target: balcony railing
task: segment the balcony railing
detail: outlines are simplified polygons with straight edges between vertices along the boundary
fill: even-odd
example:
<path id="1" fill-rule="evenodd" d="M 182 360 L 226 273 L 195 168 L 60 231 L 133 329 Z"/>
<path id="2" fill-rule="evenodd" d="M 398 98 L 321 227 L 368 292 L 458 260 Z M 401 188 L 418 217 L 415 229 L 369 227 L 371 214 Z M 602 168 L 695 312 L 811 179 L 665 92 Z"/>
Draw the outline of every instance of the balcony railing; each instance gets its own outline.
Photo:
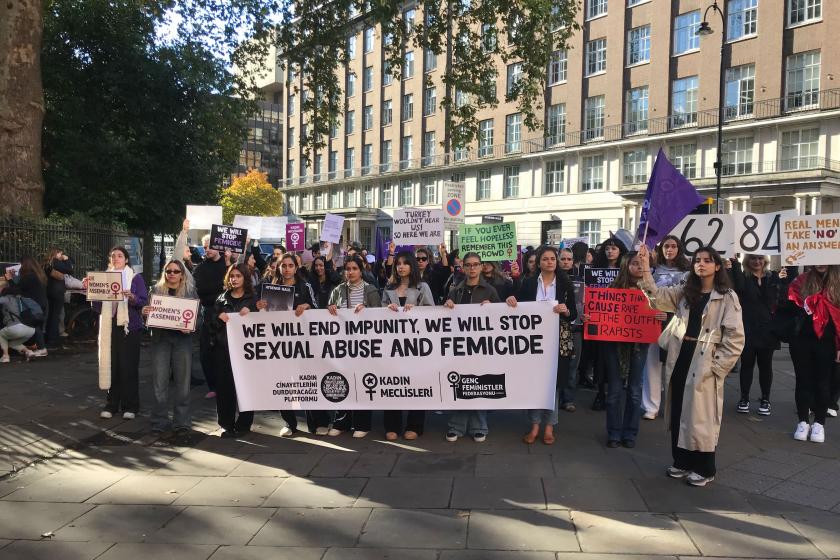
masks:
<path id="1" fill-rule="evenodd" d="M 459 150 L 449 153 L 402 160 L 392 163 L 372 165 L 363 172 L 362 168 L 345 169 L 340 173 L 346 181 L 361 177 L 392 176 L 404 171 L 411 172 L 421 169 L 428 171 L 444 167 L 455 167 L 546 152 L 584 145 L 591 145 L 627 139 L 653 136 L 695 128 L 706 128 L 718 126 L 718 110 L 703 111 L 673 115 L 580 131 L 567 131 L 559 136 L 541 136 L 512 143 L 505 143 Z M 744 106 L 723 108 L 726 122 L 757 121 L 810 111 L 822 111 L 840 109 L 840 88 L 801 95 L 808 104 L 791 103 L 791 96 L 753 102 L 749 114 L 742 113 Z M 285 179 L 285 186 L 298 184 L 324 184 L 318 181 L 324 174 L 317 173 L 311 176 Z M 342 182 L 336 172 L 329 172 L 327 176 L 328 182 Z M 759 173 L 768 171 L 756 171 L 754 165 L 751 173 Z M 510 151 L 514 144 L 518 151 Z M 800 167 L 796 169 L 806 169 L 814 167 Z M 780 171 L 775 168 L 772 172 Z"/>

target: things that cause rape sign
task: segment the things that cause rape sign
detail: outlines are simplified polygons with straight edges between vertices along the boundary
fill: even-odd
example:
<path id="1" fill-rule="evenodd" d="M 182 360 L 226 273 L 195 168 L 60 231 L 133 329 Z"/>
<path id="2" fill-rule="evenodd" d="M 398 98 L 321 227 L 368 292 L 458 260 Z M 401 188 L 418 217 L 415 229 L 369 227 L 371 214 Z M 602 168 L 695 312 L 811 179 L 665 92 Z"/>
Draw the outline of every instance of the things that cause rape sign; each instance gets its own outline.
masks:
<path id="1" fill-rule="evenodd" d="M 820 214 L 807 216 L 792 216 L 782 221 L 781 232 L 782 256 L 783 264 L 788 266 L 811 265 L 828 265 L 840 263 L 840 214 Z"/>
<path id="2" fill-rule="evenodd" d="M 160 295 L 152 295 L 150 299 L 150 308 L 146 323 L 146 327 L 195 332 L 199 300 Z"/>
<path id="3" fill-rule="evenodd" d="M 661 332 L 661 323 L 655 317 L 657 311 L 650 308 L 649 303 L 644 293 L 637 289 L 585 288 L 584 309 L 589 319 L 584 328 L 584 340 L 591 340 L 646 343 L 656 342 Z"/>
<path id="4" fill-rule="evenodd" d="M 122 273 L 114 271 L 107 271 L 105 272 L 88 272 L 86 277 L 87 279 L 87 301 L 123 301 Z"/>
<path id="5" fill-rule="evenodd" d="M 323 310 L 308 310 L 298 317 L 289 312 L 251 313 L 245 316 L 232 315 L 227 324 L 228 343 L 240 410 L 367 410 L 550 409 L 554 407 L 559 329 L 552 302 L 522 302 L 514 309 L 505 304 L 457 305 L 452 310 L 441 307 L 419 307 L 399 314 L 384 308 L 368 308 L 359 313 L 340 308 L 336 317 Z"/>
<path id="6" fill-rule="evenodd" d="M 483 261 L 499 261 L 512 260 L 516 258 L 516 247 L 517 243 L 515 223 L 498 223 L 496 224 L 466 224 L 460 226 L 460 252 L 462 256 L 469 252 L 477 252 Z"/>

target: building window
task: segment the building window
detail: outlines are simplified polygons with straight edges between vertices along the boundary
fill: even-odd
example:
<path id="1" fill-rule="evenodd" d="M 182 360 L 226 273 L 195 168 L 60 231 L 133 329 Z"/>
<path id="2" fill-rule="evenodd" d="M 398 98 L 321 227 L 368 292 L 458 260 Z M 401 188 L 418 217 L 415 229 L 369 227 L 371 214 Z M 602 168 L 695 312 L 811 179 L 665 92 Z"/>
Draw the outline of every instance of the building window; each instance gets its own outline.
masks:
<path id="1" fill-rule="evenodd" d="M 425 167 L 433 164 L 433 162 L 436 150 L 436 136 L 434 131 L 424 132 L 423 139 L 423 157 L 421 165 Z"/>
<path id="2" fill-rule="evenodd" d="M 296 109 L 296 95 L 292 94 L 290 95 L 289 95 L 287 107 L 288 111 L 287 111 L 290 116 L 294 114 Z"/>
<path id="3" fill-rule="evenodd" d="M 696 178 L 696 158 L 697 148 L 696 144 L 684 144 L 671 147 L 669 153 L 670 161 L 679 172 L 688 179 L 692 179 Z"/>
<path id="4" fill-rule="evenodd" d="M 699 37 L 696 33 L 700 23 L 700 11 L 696 10 L 688 13 L 677 16 L 674 21 L 674 35 L 673 54 L 677 55 L 694 50 L 699 49 Z"/>
<path id="5" fill-rule="evenodd" d="M 516 166 L 508 166 L 504 168 L 503 198 L 513 198 L 519 196 L 519 179 L 520 169 L 518 165 Z"/>
<path id="6" fill-rule="evenodd" d="M 415 18 L 416 13 L 414 8 L 408 9 L 404 11 L 403 16 L 406 31 L 410 33 L 414 26 Z"/>
<path id="7" fill-rule="evenodd" d="M 337 150 L 333 150 L 329 152 L 328 167 L 328 179 L 330 180 L 336 178 L 337 168 L 337 162 L 338 154 Z"/>
<path id="8" fill-rule="evenodd" d="M 424 54 L 424 72 L 431 72 L 437 68 L 437 55 L 430 49 L 425 49 Z"/>
<path id="9" fill-rule="evenodd" d="M 406 52 L 404 56 L 403 72 L 402 79 L 409 79 L 413 77 L 414 73 L 414 51 Z"/>
<path id="10" fill-rule="evenodd" d="M 407 121 L 413 119 L 413 94 L 405 94 L 402 98 L 402 115 L 401 117 L 402 121 Z"/>
<path id="11" fill-rule="evenodd" d="M 363 130 L 370 130 L 373 126 L 373 109 L 372 105 L 368 105 L 363 108 Z"/>
<path id="12" fill-rule="evenodd" d="M 604 110 L 605 96 L 600 96 L 590 97 L 585 100 L 584 139 L 588 141 L 603 138 L 604 118 Z"/>
<path id="13" fill-rule="evenodd" d="M 729 0 L 727 8 L 728 13 L 727 20 L 727 40 L 732 41 L 757 34 L 757 10 L 758 0 Z"/>
<path id="14" fill-rule="evenodd" d="M 383 140 L 381 144 L 380 163 L 380 172 L 385 172 L 390 171 L 391 167 L 392 157 L 392 140 Z"/>
<path id="15" fill-rule="evenodd" d="M 483 23 L 481 29 L 481 42 L 482 48 L 485 53 L 493 51 L 496 47 L 497 41 L 497 32 L 494 25 Z"/>
<path id="16" fill-rule="evenodd" d="M 548 74 L 548 85 L 553 86 L 565 82 L 567 79 L 567 50 L 558 50 L 553 53 L 549 63 Z"/>
<path id="17" fill-rule="evenodd" d="M 388 183 L 381 184 L 380 193 L 380 205 L 383 207 L 394 207 L 394 198 L 393 185 Z"/>
<path id="18" fill-rule="evenodd" d="M 817 20 L 821 19 L 822 14 L 821 12 L 822 0 L 788 0 L 788 25 L 795 25 Z"/>
<path id="19" fill-rule="evenodd" d="M 478 149 L 478 153 L 479 157 L 483 157 L 492 156 L 493 152 L 493 139 L 494 123 L 493 119 L 487 119 L 479 122 Z"/>
<path id="20" fill-rule="evenodd" d="M 287 147 L 292 149 L 295 145 L 295 129 L 294 127 L 291 127 L 287 128 Z"/>
<path id="21" fill-rule="evenodd" d="M 607 0 L 588 0 L 587 4 L 586 19 L 591 19 L 603 15 L 607 13 Z"/>
<path id="22" fill-rule="evenodd" d="M 564 191 L 565 164 L 564 160 L 554 160 L 546 163 L 545 174 L 544 194 L 558 194 Z"/>
<path id="23" fill-rule="evenodd" d="M 361 175 L 368 175 L 371 170 L 373 153 L 372 148 L 372 144 L 365 144 L 362 149 L 362 164 Z"/>
<path id="24" fill-rule="evenodd" d="M 466 173 L 464 172 L 455 172 L 450 175 L 450 180 L 453 182 L 465 182 L 466 178 Z"/>
<path id="25" fill-rule="evenodd" d="M 594 155 L 592 156 L 584 156 L 582 159 L 582 179 L 581 190 L 584 192 L 596 190 L 602 190 L 604 186 L 603 179 L 604 155 Z"/>
<path id="26" fill-rule="evenodd" d="M 347 50 L 349 58 L 352 60 L 356 58 L 356 37 L 355 35 L 348 38 L 347 45 Z"/>
<path id="27" fill-rule="evenodd" d="M 392 122 L 392 100 L 389 99 L 382 102 L 382 113 L 381 117 L 382 121 L 382 126 L 390 125 Z"/>
<path id="28" fill-rule="evenodd" d="M 345 178 L 353 176 L 353 171 L 355 164 L 355 153 L 354 148 L 350 147 L 351 148 L 345 148 L 344 174 Z"/>
<path id="29" fill-rule="evenodd" d="M 373 89 L 373 68 L 374 67 L 370 66 L 365 68 L 363 71 L 363 91 L 368 92 Z"/>
<path id="30" fill-rule="evenodd" d="M 334 189 L 330 191 L 329 200 L 330 200 L 329 207 L 333 209 L 342 208 L 341 203 L 341 197 L 342 191 L 339 189 Z"/>
<path id="31" fill-rule="evenodd" d="M 361 206 L 367 208 L 372 208 L 374 201 L 374 186 L 365 186 L 363 188 L 361 202 Z"/>
<path id="32" fill-rule="evenodd" d="M 564 103 L 548 106 L 547 115 L 547 146 L 557 146 L 565 143 L 566 115 L 566 107 Z"/>
<path id="33" fill-rule="evenodd" d="M 453 139 L 454 161 L 464 161 L 468 159 L 468 152 L 467 147 L 463 140 L 457 140 Z M 457 132 L 456 136 L 463 136 L 464 129 L 460 124 L 456 129 Z"/>
<path id="34" fill-rule="evenodd" d="M 591 76 L 606 71 L 606 37 L 587 42 L 585 51 L 586 71 L 585 76 Z"/>
<path id="35" fill-rule="evenodd" d="M 455 91 L 455 107 L 460 108 L 464 106 L 468 103 L 469 99 L 468 95 L 460 89 L 456 88 Z"/>
<path id="36" fill-rule="evenodd" d="M 797 130 L 782 133 L 780 170 L 787 170 L 810 169 L 818 167 L 819 131 L 818 127 L 813 129 Z"/>
<path id="37" fill-rule="evenodd" d="M 321 180 L 322 158 L 322 154 L 317 154 L 314 156 L 313 173 L 313 179 L 316 183 Z"/>
<path id="38" fill-rule="evenodd" d="M 346 75 L 346 97 L 353 97 L 355 94 L 356 75 L 351 72 Z"/>
<path id="39" fill-rule="evenodd" d="M 352 208 L 356 206 L 356 191 L 354 187 L 350 187 L 346 189 L 345 198 L 345 207 Z"/>
<path id="40" fill-rule="evenodd" d="M 650 61 L 650 25 L 646 25 L 629 30 L 627 34 L 627 65 L 629 66 Z"/>
<path id="41" fill-rule="evenodd" d="M 422 183 L 420 194 L 420 205 L 431 205 L 437 203 L 437 190 L 435 180 L 430 178 L 425 178 Z"/>
<path id="42" fill-rule="evenodd" d="M 412 145 L 412 136 L 404 136 L 401 138 L 400 169 L 407 169 L 411 167 Z"/>
<path id="43" fill-rule="evenodd" d="M 522 63 L 515 63 L 507 66 L 507 79 L 506 94 L 510 97 L 517 83 L 521 80 L 522 74 Z"/>
<path id="44" fill-rule="evenodd" d="M 333 139 L 337 138 L 338 132 L 338 124 L 337 119 L 336 117 L 336 121 L 332 122 L 330 126 L 330 138 Z"/>
<path id="45" fill-rule="evenodd" d="M 390 64 L 387 60 L 382 62 L 382 79 L 383 87 L 391 84 L 393 80 L 393 76 Z"/>
<path id="46" fill-rule="evenodd" d="M 521 135 L 522 115 L 519 113 L 506 116 L 505 149 L 505 153 L 515 153 L 521 151 Z"/>
<path id="47" fill-rule="evenodd" d="M 578 235 L 581 237 L 588 237 L 588 244 L 590 247 L 594 247 L 600 243 L 601 235 L 601 220 L 579 220 Z"/>
<path id="48" fill-rule="evenodd" d="M 347 111 L 345 115 L 345 134 L 350 134 L 354 133 L 355 129 L 355 111 Z"/>
<path id="49" fill-rule="evenodd" d="M 401 207 L 408 207 L 414 205 L 414 196 L 413 185 L 411 180 L 401 180 L 399 184 L 400 185 L 399 192 L 399 201 Z"/>
<path id="50" fill-rule="evenodd" d="M 725 96 L 725 119 L 733 119 L 751 116 L 753 112 L 755 71 L 755 66 L 751 64 L 736 67 L 728 69 L 726 73 Z"/>
<path id="51" fill-rule="evenodd" d="M 634 134 L 647 131 L 648 125 L 648 86 L 645 86 L 629 90 L 626 95 L 626 117 L 625 134 Z"/>
<path id="52" fill-rule="evenodd" d="M 627 5 L 628 7 L 632 7 L 646 2 L 650 0 L 627 0 Z"/>
<path id="53" fill-rule="evenodd" d="M 492 169 L 483 169 L 478 172 L 476 196 L 476 200 L 486 200 L 491 198 L 491 189 Z"/>
<path id="54" fill-rule="evenodd" d="M 789 56 L 787 60 L 786 85 L 786 110 L 791 110 L 815 107 L 819 105 L 820 74 L 821 54 L 818 50 Z"/>
<path id="55" fill-rule="evenodd" d="M 436 87 L 429 87 L 424 90 L 424 105 L 423 110 L 424 116 L 428 116 L 434 114 L 436 110 L 437 101 L 436 100 Z"/>
<path id="56" fill-rule="evenodd" d="M 623 156 L 623 184 L 638 184 L 647 182 L 647 150 L 635 150 L 633 151 L 625 152 Z"/>
<path id="57" fill-rule="evenodd" d="M 288 159 L 287 162 L 287 170 L 289 177 L 289 179 L 293 179 L 296 170 L 295 167 L 295 160 L 293 159 Z"/>
<path id="58" fill-rule="evenodd" d="M 363 47 L 365 53 L 369 53 L 373 51 L 374 43 L 375 31 L 373 27 L 369 27 L 364 29 L 364 37 L 363 41 L 364 43 Z"/>
<path id="59" fill-rule="evenodd" d="M 724 140 L 722 147 L 722 175 L 740 175 L 752 173 L 753 146 L 754 142 L 753 137 L 743 137 L 739 138 L 733 138 Z"/>
<path id="60" fill-rule="evenodd" d="M 314 200 L 314 210 L 323 210 L 325 205 L 325 191 L 320 191 L 315 193 Z"/>
<path id="61" fill-rule="evenodd" d="M 696 76 L 689 77 L 673 81 L 672 88 L 672 127 L 679 127 L 697 123 L 697 111 L 698 77 Z"/>

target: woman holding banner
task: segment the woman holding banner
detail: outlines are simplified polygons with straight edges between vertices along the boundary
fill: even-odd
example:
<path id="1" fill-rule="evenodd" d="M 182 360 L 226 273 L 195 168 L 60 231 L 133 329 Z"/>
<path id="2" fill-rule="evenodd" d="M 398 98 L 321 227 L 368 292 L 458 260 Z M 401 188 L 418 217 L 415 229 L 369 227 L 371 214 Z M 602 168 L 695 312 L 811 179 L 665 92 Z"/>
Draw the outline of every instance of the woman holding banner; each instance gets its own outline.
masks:
<path id="1" fill-rule="evenodd" d="M 788 288 L 788 298 L 797 313 L 797 326 L 790 340 L 790 352 L 794 367 L 796 381 L 795 394 L 798 422 L 793 436 L 795 440 L 822 443 L 825 439 L 824 425 L 831 399 L 831 382 L 834 369 L 840 359 L 840 265 L 818 265 L 812 267 L 809 271 L 796 277 Z M 810 412 L 814 413 L 814 423 L 810 424 Z"/>
<path id="2" fill-rule="evenodd" d="M 228 346 L 226 324 L 231 314 L 247 315 L 256 305 L 255 296 L 247 264 L 241 263 L 229 267 L 224 279 L 224 291 L 217 299 L 209 319 L 210 342 L 218 376 L 216 380 L 216 399 L 218 422 L 223 431 L 221 438 L 235 438 L 250 431 L 254 415 L 252 411 L 240 412 L 237 418 L 237 395 Z"/>
<path id="3" fill-rule="evenodd" d="M 315 292 L 317 305 L 318 308 L 325 309 L 328 304 L 330 295 L 332 291 L 341 281 L 339 276 L 335 269 L 332 259 L 329 260 L 322 256 L 314 257 L 309 277 L 309 281 Z"/>
<path id="4" fill-rule="evenodd" d="M 175 391 L 173 407 L 173 426 L 178 437 L 184 437 L 189 434 L 191 427 L 190 398 L 190 382 L 192 366 L 192 332 L 187 330 L 181 331 L 166 329 L 151 329 L 151 350 L 153 369 L 153 383 L 155 402 L 151 417 L 152 433 L 159 435 L 166 431 L 170 423 L 168 408 L 170 378 L 175 382 Z M 161 279 L 151 288 L 150 296 L 158 295 L 191 299 L 198 298 L 191 275 L 181 260 L 171 258 L 162 269 Z M 148 315 L 152 308 L 145 306 L 142 311 L 143 315 Z"/>
<path id="5" fill-rule="evenodd" d="M 355 313 L 361 313 L 366 307 L 381 307 L 381 299 L 377 287 L 363 280 L 364 260 L 358 253 L 346 256 L 344 267 L 345 280 L 335 288 L 330 296 L 327 308 L 330 314 L 337 315 L 338 308 L 353 309 Z M 368 411 L 339 411 L 336 416 L 333 426 L 328 432 L 328 436 L 338 436 L 344 431 L 352 429 L 354 438 L 364 438 L 371 429 L 372 413 Z"/>
<path id="6" fill-rule="evenodd" d="M 402 251 L 397 254 L 389 281 L 384 290 L 382 301 L 382 305 L 397 313 L 402 307 L 405 312 L 409 312 L 414 306 L 435 306 L 434 298 L 428 285 L 420 280 L 420 274 L 417 262 L 413 254 L 407 251 Z M 415 440 L 424 430 L 425 410 L 412 410 L 407 412 L 406 429 L 402 436 L 407 440 Z M 398 439 L 398 434 L 402 432 L 402 422 L 403 412 L 398 410 L 385 410 L 384 414 L 385 434 L 386 440 L 393 441 Z"/>
<path id="7" fill-rule="evenodd" d="M 667 349 L 666 378 L 670 380 L 667 388 L 666 417 L 671 433 L 673 465 L 667 468 L 667 475 L 673 478 L 684 478 L 692 486 L 704 486 L 715 479 L 715 449 L 718 443 L 723 409 L 724 380 L 738 359 L 744 345 L 744 331 L 738 297 L 729 287 L 730 283 L 720 255 L 712 247 L 702 247 L 694 254 L 693 267 L 688 274 L 684 285 L 660 288 L 656 285 L 649 266 L 649 250 L 643 243 L 639 250 L 644 276 L 641 286 L 654 308 L 675 314 L 667 329 L 660 337 L 660 344 Z"/>
<path id="8" fill-rule="evenodd" d="M 518 297 L 519 301 L 545 301 L 558 302 L 553 307 L 553 311 L 557 314 L 560 325 L 560 333 L 557 371 L 553 410 L 533 409 L 528 411 L 532 429 L 522 438 L 526 444 L 533 444 L 539 436 L 540 424 L 545 424 L 542 441 L 547 445 L 555 443 L 554 428 L 558 422 L 558 410 L 560 391 L 559 387 L 564 387 L 568 384 L 570 359 L 574 352 L 574 345 L 570 322 L 577 318 L 574 287 L 566 273 L 558 268 L 558 253 L 556 248 L 545 245 L 538 248 L 536 255 L 540 273 L 523 281 Z M 517 306 L 517 297 L 509 296 L 506 301 L 512 308 Z"/>

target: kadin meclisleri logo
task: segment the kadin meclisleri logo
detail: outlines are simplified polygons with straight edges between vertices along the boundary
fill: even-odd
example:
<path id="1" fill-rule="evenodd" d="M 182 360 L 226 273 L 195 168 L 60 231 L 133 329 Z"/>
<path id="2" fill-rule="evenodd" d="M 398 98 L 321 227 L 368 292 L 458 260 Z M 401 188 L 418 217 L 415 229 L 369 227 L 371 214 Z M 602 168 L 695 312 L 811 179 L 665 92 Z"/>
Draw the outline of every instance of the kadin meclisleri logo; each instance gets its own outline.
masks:
<path id="1" fill-rule="evenodd" d="M 336 403 L 344 401 L 347 397 L 349 393 L 349 384 L 347 378 L 338 372 L 329 372 L 322 377 L 321 382 L 321 392 L 326 399 L 331 402 Z"/>
<path id="2" fill-rule="evenodd" d="M 506 398 L 505 374 L 488 374 L 482 375 L 462 374 L 452 371 L 447 374 L 447 380 L 453 391 L 453 396 L 454 400 L 461 400 L 481 398 L 494 399 L 499 399 Z"/>

